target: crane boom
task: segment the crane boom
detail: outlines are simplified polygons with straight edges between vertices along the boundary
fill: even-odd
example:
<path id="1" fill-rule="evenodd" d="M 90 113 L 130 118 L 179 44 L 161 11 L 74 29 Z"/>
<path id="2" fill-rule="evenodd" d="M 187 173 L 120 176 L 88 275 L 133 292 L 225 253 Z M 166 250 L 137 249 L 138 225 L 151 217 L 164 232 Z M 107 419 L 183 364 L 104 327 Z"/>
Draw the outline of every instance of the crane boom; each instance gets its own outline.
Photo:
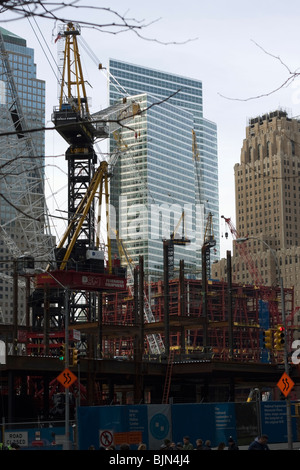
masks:
<path id="1" fill-rule="evenodd" d="M 239 254 L 245 262 L 247 266 L 253 281 L 256 286 L 263 286 L 263 280 L 261 275 L 247 249 L 247 242 L 243 243 L 235 243 Z M 224 218 L 226 224 L 227 224 L 234 239 L 241 238 L 236 228 L 230 218 L 227 218 L 222 215 L 221 218 Z"/>

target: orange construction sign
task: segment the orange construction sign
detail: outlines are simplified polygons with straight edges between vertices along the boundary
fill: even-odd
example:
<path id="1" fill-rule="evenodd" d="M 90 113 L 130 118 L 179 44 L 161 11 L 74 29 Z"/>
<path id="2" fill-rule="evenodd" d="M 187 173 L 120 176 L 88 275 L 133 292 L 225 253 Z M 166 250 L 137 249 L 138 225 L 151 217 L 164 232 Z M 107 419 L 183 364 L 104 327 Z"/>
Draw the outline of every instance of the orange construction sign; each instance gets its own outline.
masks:
<path id="1" fill-rule="evenodd" d="M 277 384 L 278 387 L 286 398 L 295 384 L 291 378 L 290 379 L 289 375 L 284 372 Z"/>
<path id="2" fill-rule="evenodd" d="M 142 432 L 140 431 L 128 431 L 130 432 L 126 432 L 114 433 L 114 441 L 115 445 L 121 444 L 123 443 L 134 444 L 138 444 L 142 442 Z"/>
<path id="3" fill-rule="evenodd" d="M 69 388 L 77 379 L 77 376 L 72 373 L 67 367 L 57 378 L 57 379 L 65 388 Z"/>

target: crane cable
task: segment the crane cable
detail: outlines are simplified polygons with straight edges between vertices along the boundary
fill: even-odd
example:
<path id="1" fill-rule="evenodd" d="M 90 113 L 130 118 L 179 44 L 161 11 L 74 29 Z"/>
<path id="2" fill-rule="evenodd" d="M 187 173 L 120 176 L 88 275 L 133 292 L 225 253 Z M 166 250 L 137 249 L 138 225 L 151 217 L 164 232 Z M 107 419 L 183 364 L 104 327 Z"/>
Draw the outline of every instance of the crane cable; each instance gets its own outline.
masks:
<path id="1" fill-rule="evenodd" d="M 54 67 L 53 67 L 45 50 L 32 24 L 28 15 L 26 15 L 29 23 L 36 38 L 45 56 L 54 75 L 57 81 L 59 81 L 59 78 L 55 71 Z M 51 50 L 48 45 L 42 32 L 37 22 L 35 17 L 33 15 L 33 20 L 35 24 L 35 25 L 39 31 L 41 36 L 43 39 L 45 43 L 49 53 L 53 60 L 56 65 L 57 65 L 54 57 Z M 24 6 L 23 8 L 24 12 L 25 12 Z"/>
<path id="2" fill-rule="evenodd" d="M 45 49 L 41 41 L 37 32 L 32 23 L 28 12 L 30 13 L 30 7 L 31 6 L 27 5 L 28 10 L 27 12 L 23 6 L 24 13 L 25 13 L 28 20 L 30 26 L 39 44 L 54 75 L 58 83 L 59 81 L 59 74 L 61 77 L 61 73 L 57 65 L 57 63 L 49 46 L 37 22 L 36 18 L 33 15 L 32 18 L 38 31 L 39 31 L 40 35 L 44 42 L 49 53 L 49 55 L 47 54 Z M 54 193 L 49 183 L 49 179 L 46 178 L 48 186 L 50 190 L 51 195 L 47 198 L 52 197 L 54 201 L 58 206 L 56 198 L 56 193 Z M 58 74 L 50 61 L 49 56 L 51 57 L 57 69 Z M 58 237 L 58 233 L 55 227 L 56 236 Z M 45 201 L 46 205 L 48 203 Z M 50 217 L 53 217 L 50 215 L 49 213 Z"/>

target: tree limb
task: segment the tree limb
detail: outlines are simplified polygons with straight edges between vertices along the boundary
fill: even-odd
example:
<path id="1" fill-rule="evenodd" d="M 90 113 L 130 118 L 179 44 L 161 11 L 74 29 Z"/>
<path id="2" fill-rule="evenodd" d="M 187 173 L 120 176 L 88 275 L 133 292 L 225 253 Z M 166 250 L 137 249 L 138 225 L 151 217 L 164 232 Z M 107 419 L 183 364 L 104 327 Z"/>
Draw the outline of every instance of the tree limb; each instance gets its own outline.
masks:
<path id="1" fill-rule="evenodd" d="M 253 40 L 251 41 L 258 47 L 266 54 L 279 61 L 282 66 L 288 71 L 289 75 L 286 80 L 277 87 L 274 89 L 270 91 L 256 96 L 245 98 L 235 98 L 226 96 L 219 93 L 217 94 L 223 98 L 234 101 L 244 101 L 244 102 L 261 98 L 269 96 L 279 91 L 279 90 L 289 86 L 300 74 L 300 73 L 296 71 L 292 72 L 289 67 L 285 64 L 279 56 L 275 56 L 275 55 L 267 51 Z"/>

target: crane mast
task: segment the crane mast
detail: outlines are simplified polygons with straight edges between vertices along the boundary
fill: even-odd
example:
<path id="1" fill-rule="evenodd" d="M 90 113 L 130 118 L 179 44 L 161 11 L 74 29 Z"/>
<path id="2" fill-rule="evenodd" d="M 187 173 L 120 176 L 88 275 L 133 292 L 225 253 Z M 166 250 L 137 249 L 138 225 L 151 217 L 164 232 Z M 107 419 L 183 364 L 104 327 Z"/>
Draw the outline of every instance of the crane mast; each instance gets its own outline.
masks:
<path id="1" fill-rule="evenodd" d="M 36 327 L 43 317 L 42 296 L 39 290 L 46 286 L 62 290 L 62 286 L 68 286 L 68 293 L 62 291 L 59 296 L 53 291 L 53 300 L 58 307 L 50 320 L 50 326 L 61 326 L 64 322 L 64 296 L 69 295 L 68 303 L 69 307 L 70 323 L 89 321 L 95 321 L 97 314 L 97 290 L 126 290 L 126 269 L 122 268 L 117 273 L 112 273 L 109 253 L 107 267 L 104 258 L 104 251 L 99 249 L 98 236 L 96 240 L 95 202 L 98 196 L 100 201 L 105 190 L 106 204 L 108 200 L 108 163 L 104 161 L 96 168 L 97 158 L 94 148 L 94 141 L 99 138 L 107 138 L 109 134 L 107 123 L 112 116 L 126 115 L 126 110 L 130 113 L 132 105 L 126 102 L 110 108 L 103 117 L 100 112 L 94 117 L 90 115 L 77 40 L 80 33 L 79 25 L 69 23 L 61 28 L 60 35 L 65 41 L 63 67 L 59 103 L 53 110 L 52 119 L 56 130 L 69 145 L 65 153 L 65 157 L 68 163 L 68 227 L 55 251 L 56 257 L 54 265 L 47 268 L 49 275 L 43 273 L 36 276 L 37 292 L 33 294 L 34 306 L 33 319 Z M 110 252 L 109 234 L 107 246 Z"/>
<path id="2" fill-rule="evenodd" d="M 210 250 L 216 245 L 216 241 L 214 236 L 213 229 L 212 214 L 210 211 L 207 218 L 206 228 L 205 229 L 204 240 L 202 248 L 202 269 L 205 270 L 206 274 L 206 278 L 209 279 L 210 277 L 211 271 L 210 254 Z"/>
<path id="3" fill-rule="evenodd" d="M 73 218 L 77 209 L 81 204 L 87 193 L 95 171 L 95 165 L 97 160 L 93 145 L 95 137 L 95 130 L 90 116 L 83 74 L 78 46 L 77 37 L 80 33 L 80 27 L 69 22 L 61 31 L 65 39 L 64 59 L 59 104 L 54 110 L 52 118 L 56 129 L 66 141 L 70 145 L 65 155 L 68 165 L 68 213 L 69 223 Z M 94 220 L 94 202 L 92 202 L 86 217 L 77 236 L 77 241 L 73 248 L 73 259 L 84 259 L 86 249 L 94 249 L 94 235 L 95 231 Z M 71 227 L 68 240 L 71 241 L 75 232 Z M 62 252 L 58 252 L 59 259 Z"/>
<path id="4" fill-rule="evenodd" d="M 65 46 L 63 68 L 59 105 L 61 109 L 65 101 L 65 86 L 67 89 L 67 102 L 72 104 L 72 108 L 84 117 L 85 116 L 89 115 L 89 110 L 88 103 L 80 58 L 77 39 L 77 36 L 80 35 L 80 30 L 78 24 L 76 27 L 73 23 L 69 23 L 63 32 L 65 39 Z M 65 77 L 67 72 L 67 78 Z"/>

